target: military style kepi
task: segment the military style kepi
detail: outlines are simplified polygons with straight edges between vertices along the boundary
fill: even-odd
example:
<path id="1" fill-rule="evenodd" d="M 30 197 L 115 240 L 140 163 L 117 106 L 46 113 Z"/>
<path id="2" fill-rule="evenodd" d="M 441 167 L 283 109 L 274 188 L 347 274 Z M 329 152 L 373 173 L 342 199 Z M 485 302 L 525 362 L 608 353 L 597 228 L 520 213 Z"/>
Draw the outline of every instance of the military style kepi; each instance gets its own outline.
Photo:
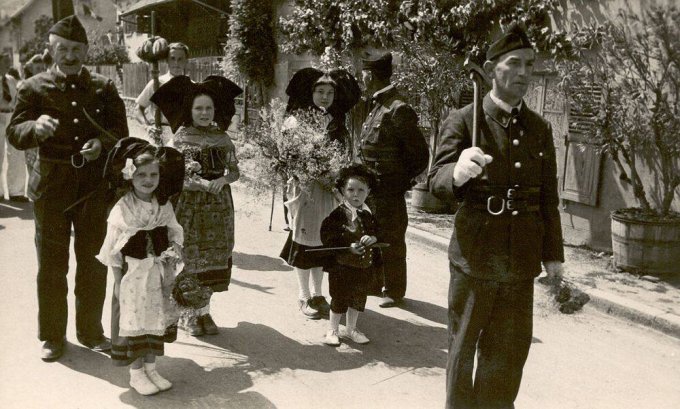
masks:
<path id="1" fill-rule="evenodd" d="M 384 71 L 391 72 L 392 66 L 392 54 L 389 52 L 376 56 L 370 55 L 362 59 L 363 70 L 369 70 Z"/>
<path id="2" fill-rule="evenodd" d="M 534 49 L 527 35 L 519 24 L 513 24 L 504 35 L 491 44 L 486 53 L 486 59 L 491 60 L 511 51 L 519 49 L 528 48 Z"/>
<path id="3" fill-rule="evenodd" d="M 88 44 L 87 34 L 81 23 L 75 15 L 71 15 L 61 20 L 52 26 L 48 32 L 50 34 L 54 34 L 65 39 L 81 43 Z"/>

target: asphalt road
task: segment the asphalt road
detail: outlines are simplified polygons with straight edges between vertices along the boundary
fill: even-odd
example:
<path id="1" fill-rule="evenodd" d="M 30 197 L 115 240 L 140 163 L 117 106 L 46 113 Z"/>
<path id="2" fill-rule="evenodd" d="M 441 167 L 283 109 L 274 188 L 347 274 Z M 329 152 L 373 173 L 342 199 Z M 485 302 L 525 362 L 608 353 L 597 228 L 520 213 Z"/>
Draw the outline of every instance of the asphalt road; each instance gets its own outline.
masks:
<path id="1" fill-rule="evenodd" d="M 409 239 L 409 287 L 405 306 L 397 309 L 380 309 L 375 298 L 369 298 L 366 312 L 359 317 L 359 327 L 372 341 L 366 346 L 344 343 L 336 349 L 321 344 L 328 321 L 308 321 L 296 309 L 296 277 L 277 257 L 285 238 L 278 194 L 272 232 L 268 232 L 270 196 L 253 197 L 244 186 L 236 185 L 234 194 L 237 213 L 235 263 L 230 291 L 215 295 L 212 313 L 221 329 L 220 335 L 195 338 L 180 333 L 178 341 L 166 347 L 166 356 L 158 359 L 160 372 L 174 382 L 174 389 L 152 397 L 142 397 L 129 389 L 127 369 L 112 367 L 107 356 L 89 351 L 76 342 L 72 315 L 69 323 L 67 352 L 59 362 L 48 364 L 39 359 L 39 343 L 36 338 L 35 260 L 31 206 L 0 202 L 0 263 L 4 292 L 0 300 L 0 406 L 4 408 L 218 408 L 443 408 L 446 353 L 446 303 L 448 280 L 446 254 Z M 605 315 L 587 306 L 579 315 L 561 315 L 541 288 L 537 287 L 533 343 L 516 407 L 521 409 L 680 408 L 680 340 Z M 103 323 L 109 328 L 108 298 Z"/>

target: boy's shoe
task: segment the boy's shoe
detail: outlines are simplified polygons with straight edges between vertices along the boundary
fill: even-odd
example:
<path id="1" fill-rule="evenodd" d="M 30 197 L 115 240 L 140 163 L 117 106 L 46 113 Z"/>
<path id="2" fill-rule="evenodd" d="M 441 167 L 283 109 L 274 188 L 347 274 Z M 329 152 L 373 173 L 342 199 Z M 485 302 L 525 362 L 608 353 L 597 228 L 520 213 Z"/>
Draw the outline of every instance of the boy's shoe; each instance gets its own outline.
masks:
<path id="1" fill-rule="evenodd" d="M 311 308 L 318 311 L 322 316 L 329 316 L 330 310 L 330 306 L 326 300 L 324 296 L 315 296 L 310 299 L 309 303 Z"/>
<path id="2" fill-rule="evenodd" d="M 187 332 L 192 336 L 201 336 L 205 334 L 203 327 L 200 322 L 199 317 L 195 316 L 187 317 L 184 323 L 183 329 Z"/>
<path id="3" fill-rule="evenodd" d="M 338 346 L 340 345 L 340 341 L 338 336 L 338 332 L 335 330 L 329 330 L 326 334 L 323 343 L 330 346 Z"/>
<path id="4" fill-rule="evenodd" d="M 215 335 L 219 333 L 219 330 L 217 326 L 212 318 L 210 314 L 205 314 L 207 315 L 200 316 L 199 319 L 205 334 L 211 335 Z"/>
<path id="5" fill-rule="evenodd" d="M 370 342 L 370 340 L 361 332 L 357 329 L 352 330 L 351 332 L 346 329 L 340 331 L 340 337 L 345 338 L 349 339 L 358 344 L 366 344 Z"/>
<path id="6" fill-rule="evenodd" d="M 140 394 L 146 396 L 156 394 L 161 390 L 150 380 L 145 371 L 143 367 L 138 369 L 130 369 L 130 386 L 136 391 Z"/>
<path id="7" fill-rule="evenodd" d="M 316 310 L 311 307 L 310 304 L 311 299 L 307 299 L 309 300 L 298 300 L 298 302 L 299 308 L 303 315 L 310 319 L 320 319 L 321 317 L 320 313 Z"/>

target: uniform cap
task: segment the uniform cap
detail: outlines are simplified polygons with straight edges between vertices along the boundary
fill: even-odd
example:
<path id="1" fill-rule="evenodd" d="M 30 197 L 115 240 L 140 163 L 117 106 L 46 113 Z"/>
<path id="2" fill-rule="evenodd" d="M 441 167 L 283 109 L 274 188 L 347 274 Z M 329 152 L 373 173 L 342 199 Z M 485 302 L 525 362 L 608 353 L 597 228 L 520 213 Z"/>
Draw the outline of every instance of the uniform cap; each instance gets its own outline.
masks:
<path id="1" fill-rule="evenodd" d="M 380 55 L 370 55 L 362 59 L 363 70 L 373 70 L 380 71 L 391 72 L 392 64 L 392 53 L 388 52 Z"/>
<path id="2" fill-rule="evenodd" d="M 88 44 L 87 34 L 81 23 L 75 15 L 71 15 L 59 21 L 52 26 L 48 32 L 49 34 L 53 34 L 63 38 L 69 40 L 81 43 Z"/>
<path id="3" fill-rule="evenodd" d="M 526 33 L 519 24 L 513 24 L 507 31 L 505 34 L 490 45 L 486 53 L 486 60 L 492 60 L 504 54 L 514 50 L 526 48 L 534 49 Z"/>

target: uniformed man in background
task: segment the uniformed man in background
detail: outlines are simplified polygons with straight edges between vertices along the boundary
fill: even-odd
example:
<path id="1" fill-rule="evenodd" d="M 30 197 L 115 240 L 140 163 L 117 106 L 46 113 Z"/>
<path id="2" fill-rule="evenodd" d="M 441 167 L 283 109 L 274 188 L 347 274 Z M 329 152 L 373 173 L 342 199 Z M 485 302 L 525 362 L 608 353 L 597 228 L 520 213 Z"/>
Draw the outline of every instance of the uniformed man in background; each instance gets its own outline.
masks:
<path id="1" fill-rule="evenodd" d="M 535 53 L 524 31 L 517 25 L 488 48 L 484 68 L 492 80 L 492 90 L 483 99 L 478 147 L 472 147 L 473 105 L 451 113 L 442 126 L 440 144 L 430 173 L 431 191 L 441 199 L 455 199 L 464 202 L 455 215 L 453 232 L 449 248 L 450 271 L 449 304 L 449 352 L 447 370 L 447 408 L 465 409 L 512 408 L 519 389 L 524 366 L 532 340 L 534 278 L 540 274 L 542 263 L 551 279 L 561 279 L 564 258 L 560 218 L 555 151 L 550 124 L 522 102 L 532 78 Z M 476 354 L 478 366 L 473 374 Z"/>
<path id="2" fill-rule="evenodd" d="M 415 183 L 414 179 L 428 167 L 429 151 L 425 140 L 418 126 L 417 114 L 391 82 L 392 68 L 392 53 L 380 55 L 363 59 L 362 75 L 366 90 L 371 99 L 372 108 L 362 127 L 360 137 L 355 141 L 354 152 L 355 161 L 362 163 L 376 171 L 379 178 L 379 183 L 376 189 L 372 190 L 368 203 L 378 222 L 378 241 L 391 244 L 383 252 L 384 279 L 380 307 L 386 308 L 398 305 L 405 295 L 407 283 L 406 252 L 405 235 L 408 223 L 405 194 Z"/>
<path id="3" fill-rule="evenodd" d="M 38 147 L 38 157 L 30 174 L 28 195 L 34 201 L 35 239 L 39 267 L 37 281 L 39 312 L 39 339 L 43 341 L 41 357 L 46 361 L 54 361 L 62 355 L 64 349 L 67 318 L 67 278 L 71 229 L 74 229 L 74 244 L 77 263 L 75 281 L 77 338 L 81 344 L 94 350 L 103 351 L 110 349 L 110 342 L 103 334 L 101 319 L 106 290 L 106 268 L 95 259 L 105 236 L 108 203 L 105 183 L 101 180 L 107 152 L 119 138 L 128 136 L 125 107 L 112 81 L 100 75 L 89 72 L 83 65 L 89 47 L 85 29 L 74 15 L 56 23 L 49 31 L 50 51 L 55 64 L 46 72 L 41 73 L 23 82 L 18 92 L 16 107 L 7 130 L 9 142 L 19 150 Z"/>

